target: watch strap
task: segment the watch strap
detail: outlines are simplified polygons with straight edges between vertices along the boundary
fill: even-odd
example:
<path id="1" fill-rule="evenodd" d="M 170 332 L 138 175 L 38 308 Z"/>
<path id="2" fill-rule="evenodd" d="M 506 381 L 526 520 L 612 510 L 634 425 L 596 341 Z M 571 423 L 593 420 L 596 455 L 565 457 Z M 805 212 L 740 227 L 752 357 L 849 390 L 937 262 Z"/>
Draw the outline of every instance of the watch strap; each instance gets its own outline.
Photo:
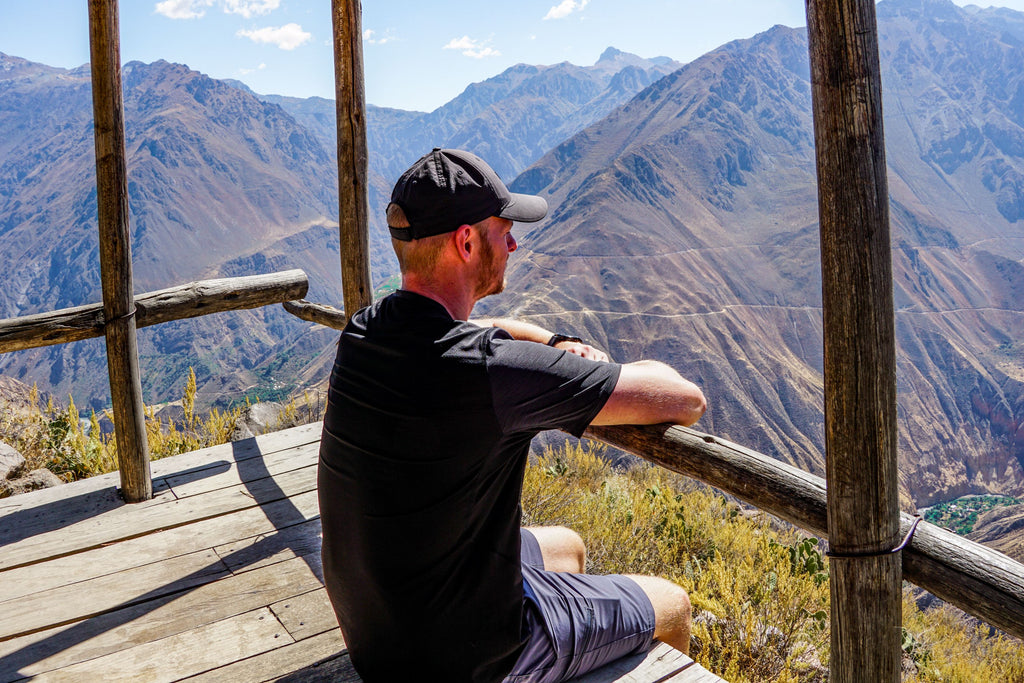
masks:
<path id="1" fill-rule="evenodd" d="M 553 347 L 562 342 L 567 341 L 579 343 L 582 343 L 582 339 L 578 337 L 556 333 L 551 336 L 551 337 L 546 343 L 546 345 Z"/>

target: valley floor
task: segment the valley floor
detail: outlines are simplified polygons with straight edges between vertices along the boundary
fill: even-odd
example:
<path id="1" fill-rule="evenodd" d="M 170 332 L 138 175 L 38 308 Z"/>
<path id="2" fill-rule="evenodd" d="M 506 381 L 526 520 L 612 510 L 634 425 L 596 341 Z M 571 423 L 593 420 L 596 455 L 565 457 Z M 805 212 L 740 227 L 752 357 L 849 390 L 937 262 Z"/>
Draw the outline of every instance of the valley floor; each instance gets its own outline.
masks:
<path id="1" fill-rule="evenodd" d="M 320 530 L 316 496 L 316 463 L 321 424 L 316 423 L 152 462 L 154 499 L 133 506 L 122 503 L 116 492 L 116 472 L 0 501 L 0 683 L 24 680 L 41 681 L 358 681 L 320 579 Z M 617 681 L 721 681 L 676 651 L 661 645 L 646 657 L 623 660 L 579 680 L 589 683 Z"/>

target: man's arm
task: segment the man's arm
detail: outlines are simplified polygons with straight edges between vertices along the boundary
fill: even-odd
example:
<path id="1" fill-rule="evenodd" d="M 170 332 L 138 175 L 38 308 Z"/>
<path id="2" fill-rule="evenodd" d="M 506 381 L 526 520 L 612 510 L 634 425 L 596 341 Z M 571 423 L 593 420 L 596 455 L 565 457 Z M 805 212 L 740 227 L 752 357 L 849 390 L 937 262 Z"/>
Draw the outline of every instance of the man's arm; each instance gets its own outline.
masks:
<path id="1" fill-rule="evenodd" d="M 551 339 L 554 333 L 532 323 L 518 320 L 502 318 L 471 319 L 470 322 L 481 327 L 497 327 L 505 330 L 516 340 L 530 341 L 545 344 Z M 588 344 L 569 341 L 561 341 L 553 347 L 593 360 L 608 362 L 609 358 L 606 353 Z"/>
<path id="2" fill-rule="evenodd" d="M 702 391 L 694 384 L 681 377 L 674 369 L 657 361 L 643 360 L 623 365 L 615 389 L 605 405 L 592 422 L 593 425 L 642 424 L 674 423 L 689 426 L 696 422 L 706 410 L 706 402 Z"/>

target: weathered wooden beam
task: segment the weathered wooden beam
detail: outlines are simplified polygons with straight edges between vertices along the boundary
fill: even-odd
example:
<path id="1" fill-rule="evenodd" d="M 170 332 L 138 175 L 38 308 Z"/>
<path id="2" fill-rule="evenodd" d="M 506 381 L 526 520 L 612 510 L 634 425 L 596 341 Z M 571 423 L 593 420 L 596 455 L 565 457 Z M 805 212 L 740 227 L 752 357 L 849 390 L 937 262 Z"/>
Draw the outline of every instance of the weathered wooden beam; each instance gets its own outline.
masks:
<path id="1" fill-rule="evenodd" d="M 89 0 L 89 20 L 94 123 L 101 278 L 103 295 L 108 368 L 117 442 L 122 495 L 127 502 L 138 502 L 152 498 L 148 445 L 145 428 L 141 381 L 138 366 L 136 328 L 134 317 L 127 179 L 117 0 Z"/>
<path id="2" fill-rule="evenodd" d="M 283 302 L 283 307 L 291 314 L 302 319 L 339 330 L 343 330 L 347 324 L 348 318 L 344 311 L 335 308 L 327 305 L 318 304 L 303 300 L 291 300 Z"/>
<path id="3" fill-rule="evenodd" d="M 901 673 L 902 578 L 899 557 L 887 551 L 900 543 L 898 490 L 895 332 L 889 214 L 875 0 L 806 0 L 817 167 L 823 291 L 825 429 L 829 535 L 834 554 L 830 572 L 831 616 L 830 681 L 899 681 Z"/>
<path id="4" fill-rule="evenodd" d="M 823 538 L 828 538 L 826 488 L 824 479 L 731 442 L 678 425 L 589 427 L 587 435 L 674 471 L 704 482 Z M 918 527 L 908 547 L 892 557 L 902 560 L 903 575 L 908 580 L 961 609 L 1018 638 L 1024 638 L 1024 565 L 996 551 L 923 521 Z M 900 539 L 910 528 L 914 518 L 903 513 L 900 523 Z M 864 670 L 862 679 L 876 680 L 874 675 Z M 830 575 L 835 571 L 840 562 L 830 562 Z"/>
<path id="5" fill-rule="evenodd" d="M 304 272 L 297 269 L 264 275 L 205 280 L 139 295 L 134 298 L 136 327 L 144 327 L 155 324 L 231 310 L 249 309 L 275 303 L 280 303 L 304 296 L 308 290 L 308 281 Z M 0 353 L 82 340 L 102 336 L 104 332 L 104 313 L 102 304 L 92 304 L 51 312 L 0 320 Z"/>
<path id="6" fill-rule="evenodd" d="M 356 311 L 372 302 L 368 239 L 367 146 L 360 0 L 332 0 L 332 16 L 335 64 L 339 201 L 340 247 L 344 304 L 345 310 Z"/>

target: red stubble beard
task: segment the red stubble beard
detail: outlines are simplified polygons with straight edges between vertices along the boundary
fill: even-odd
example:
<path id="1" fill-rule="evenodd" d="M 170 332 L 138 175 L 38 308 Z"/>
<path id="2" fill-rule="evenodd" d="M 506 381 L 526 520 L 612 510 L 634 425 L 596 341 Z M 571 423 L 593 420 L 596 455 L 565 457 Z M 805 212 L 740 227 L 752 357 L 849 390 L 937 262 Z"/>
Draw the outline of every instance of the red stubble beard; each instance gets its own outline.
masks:
<path id="1" fill-rule="evenodd" d="M 504 277 L 505 269 L 505 263 L 499 264 L 497 254 L 490 240 L 485 238 L 481 242 L 481 265 L 476 290 L 476 300 L 502 292 L 508 282 Z"/>

